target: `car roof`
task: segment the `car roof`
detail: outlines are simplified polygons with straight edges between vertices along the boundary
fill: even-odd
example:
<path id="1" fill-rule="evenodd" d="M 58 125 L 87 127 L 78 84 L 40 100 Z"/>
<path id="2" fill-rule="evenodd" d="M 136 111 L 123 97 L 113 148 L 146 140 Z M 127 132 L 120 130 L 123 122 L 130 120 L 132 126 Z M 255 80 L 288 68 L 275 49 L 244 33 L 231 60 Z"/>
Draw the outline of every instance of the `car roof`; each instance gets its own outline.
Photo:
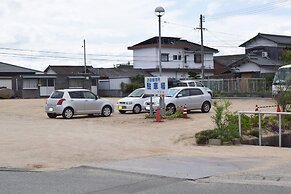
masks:
<path id="1" fill-rule="evenodd" d="M 55 91 L 65 92 L 78 91 L 90 91 L 86 89 L 60 89 L 62 90 L 57 90 Z"/>
<path id="2" fill-rule="evenodd" d="M 200 88 L 204 89 L 204 87 L 200 87 L 194 86 L 196 87 L 190 86 L 192 87 L 185 86 L 181 87 L 173 87 L 168 89 L 193 89 L 197 88 L 202 89 Z"/>

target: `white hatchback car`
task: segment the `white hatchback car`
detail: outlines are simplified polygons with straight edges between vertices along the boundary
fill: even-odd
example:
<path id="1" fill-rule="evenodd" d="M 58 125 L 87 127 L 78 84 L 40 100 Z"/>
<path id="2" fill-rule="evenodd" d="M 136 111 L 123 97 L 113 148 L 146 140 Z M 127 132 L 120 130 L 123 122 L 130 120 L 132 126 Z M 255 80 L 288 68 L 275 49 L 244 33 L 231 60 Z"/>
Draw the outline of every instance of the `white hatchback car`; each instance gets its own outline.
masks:
<path id="1" fill-rule="evenodd" d="M 135 90 L 126 97 L 119 100 L 118 99 L 117 106 L 117 107 L 120 113 L 123 114 L 127 112 L 127 111 L 131 111 L 136 114 L 140 113 L 141 111 L 145 110 L 144 102 L 149 99 L 150 95 L 145 94 L 145 88 L 139 88 Z"/>
<path id="2" fill-rule="evenodd" d="M 88 90 L 84 89 L 66 89 L 62 90 L 58 90 L 54 91 L 46 101 L 45 110 L 49 118 L 55 118 L 61 114 L 64 118 L 69 119 L 73 117 L 73 115 L 83 115 L 87 114 L 90 115 L 99 114 L 105 117 L 110 116 L 113 111 L 113 105 L 109 100 L 103 99 L 98 98 L 95 94 Z"/>
<path id="3" fill-rule="evenodd" d="M 177 109 L 182 107 L 187 106 L 187 110 L 200 110 L 204 113 L 206 113 L 210 111 L 211 107 L 211 97 L 204 87 L 174 87 L 169 89 L 168 90 L 167 94 L 165 97 L 165 103 L 166 111 L 171 113 L 175 113 Z M 159 98 L 155 97 L 152 102 L 153 110 L 156 111 L 159 105 Z M 146 101 L 145 104 L 147 112 L 148 111 L 150 110 L 150 101 Z"/>

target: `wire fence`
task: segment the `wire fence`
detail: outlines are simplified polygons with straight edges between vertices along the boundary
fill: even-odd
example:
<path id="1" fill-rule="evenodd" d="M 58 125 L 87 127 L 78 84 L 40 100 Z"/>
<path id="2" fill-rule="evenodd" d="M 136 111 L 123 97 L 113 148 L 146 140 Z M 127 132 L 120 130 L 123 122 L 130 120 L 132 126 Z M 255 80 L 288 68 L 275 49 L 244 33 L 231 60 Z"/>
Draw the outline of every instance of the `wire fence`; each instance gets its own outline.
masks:
<path id="1" fill-rule="evenodd" d="M 235 95 L 246 96 L 260 96 L 264 95 L 271 96 L 271 92 L 267 87 L 266 79 L 264 78 L 237 78 L 235 79 L 205 79 L 203 82 L 204 85 L 212 90 L 215 96 L 228 95 L 237 96 Z"/>

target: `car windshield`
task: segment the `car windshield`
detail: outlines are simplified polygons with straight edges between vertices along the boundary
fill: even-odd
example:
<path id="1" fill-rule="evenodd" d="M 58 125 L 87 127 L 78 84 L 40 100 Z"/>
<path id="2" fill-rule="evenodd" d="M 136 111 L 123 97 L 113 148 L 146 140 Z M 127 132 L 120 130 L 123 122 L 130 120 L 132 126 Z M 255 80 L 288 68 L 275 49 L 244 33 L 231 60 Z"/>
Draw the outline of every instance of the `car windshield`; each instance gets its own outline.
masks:
<path id="1" fill-rule="evenodd" d="M 134 90 L 130 95 L 129 93 L 128 97 L 141 97 L 144 93 L 144 89 L 138 89 Z"/>
<path id="2" fill-rule="evenodd" d="M 166 97 L 173 97 L 178 91 L 178 89 L 169 89 L 167 93 Z"/>
<path id="3" fill-rule="evenodd" d="M 291 80 L 291 69 L 287 69 L 284 68 L 280 69 L 276 72 L 273 82 L 274 85 L 278 85 L 282 84 L 283 85 L 287 83 L 285 82 L 289 83 Z"/>

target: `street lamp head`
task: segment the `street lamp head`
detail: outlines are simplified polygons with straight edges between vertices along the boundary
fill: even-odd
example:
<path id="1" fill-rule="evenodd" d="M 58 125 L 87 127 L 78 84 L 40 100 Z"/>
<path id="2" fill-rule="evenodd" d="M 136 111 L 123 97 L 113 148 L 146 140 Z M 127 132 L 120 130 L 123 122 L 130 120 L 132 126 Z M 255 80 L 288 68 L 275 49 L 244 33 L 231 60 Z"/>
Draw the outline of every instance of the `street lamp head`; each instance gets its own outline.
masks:
<path id="1" fill-rule="evenodd" d="M 155 14 L 159 17 L 163 16 L 165 12 L 164 8 L 160 6 L 155 9 Z"/>

